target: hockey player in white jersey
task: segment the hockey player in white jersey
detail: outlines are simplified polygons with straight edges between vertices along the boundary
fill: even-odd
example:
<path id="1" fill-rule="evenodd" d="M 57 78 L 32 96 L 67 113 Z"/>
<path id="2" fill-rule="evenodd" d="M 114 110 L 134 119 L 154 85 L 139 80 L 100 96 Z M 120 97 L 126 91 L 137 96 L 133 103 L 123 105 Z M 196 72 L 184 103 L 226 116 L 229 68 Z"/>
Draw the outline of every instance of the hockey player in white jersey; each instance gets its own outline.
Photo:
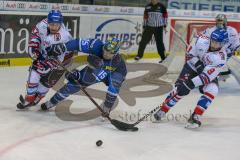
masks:
<path id="1" fill-rule="evenodd" d="M 40 22 L 33 28 L 30 36 L 30 40 L 28 46 L 28 53 L 32 60 L 33 60 L 32 64 L 29 69 L 29 74 L 26 87 L 26 92 L 25 98 L 20 94 L 20 101 L 17 105 L 17 109 L 23 109 L 37 104 L 46 94 L 49 90 L 60 78 L 63 75 L 64 71 L 57 68 L 59 62 L 68 63 L 71 58 L 72 54 L 68 52 L 66 52 L 58 56 L 58 61 L 49 57 L 46 48 L 53 44 L 60 43 L 64 43 L 72 39 L 72 37 L 69 32 L 65 27 L 63 23 L 63 17 L 60 11 L 56 10 L 51 10 L 46 19 L 44 19 Z"/>
<path id="2" fill-rule="evenodd" d="M 154 117 L 157 121 L 161 121 L 165 116 L 168 111 L 175 106 L 177 102 L 185 96 L 189 94 L 191 90 L 197 87 L 203 86 L 203 94 L 197 103 L 194 111 L 187 123 L 186 128 L 196 128 L 201 126 L 200 118 L 204 112 L 215 98 L 218 92 L 218 83 L 217 78 L 223 67 L 226 63 L 227 59 L 227 55 L 226 51 L 225 46 L 228 40 L 228 35 L 226 30 L 218 28 L 212 32 L 210 38 L 204 35 L 200 36 L 194 45 L 189 48 L 187 55 L 187 61 L 184 66 L 175 84 L 175 87 L 171 93 L 167 97 L 162 104 L 160 110 L 155 113 Z"/>

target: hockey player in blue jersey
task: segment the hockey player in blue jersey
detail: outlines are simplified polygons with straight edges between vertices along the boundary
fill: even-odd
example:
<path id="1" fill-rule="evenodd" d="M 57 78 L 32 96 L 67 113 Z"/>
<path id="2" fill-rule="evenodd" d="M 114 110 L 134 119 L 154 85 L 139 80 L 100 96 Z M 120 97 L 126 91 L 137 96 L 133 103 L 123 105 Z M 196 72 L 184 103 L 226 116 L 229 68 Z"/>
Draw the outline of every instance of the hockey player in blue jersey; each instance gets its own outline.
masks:
<path id="1" fill-rule="evenodd" d="M 125 78 L 127 71 L 125 63 L 120 54 L 119 55 L 120 41 L 115 38 L 111 38 L 104 42 L 98 39 L 88 39 L 84 40 L 82 39 L 78 39 L 72 40 L 64 44 L 63 43 L 59 44 L 52 45 L 49 49 L 50 56 L 57 56 L 63 52 L 70 51 L 77 51 L 89 54 L 87 59 L 88 65 L 81 70 L 74 70 L 71 74 L 67 74 L 66 78 L 69 82 L 61 88 L 50 100 L 46 102 L 41 105 L 42 110 L 47 110 L 53 107 L 57 104 L 62 101 L 70 95 L 80 91 L 80 86 L 84 88 L 99 82 L 105 83 L 108 87 L 105 100 L 102 107 L 105 113 L 109 114 L 113 106 L 119 92 L 121 86 Z"/>

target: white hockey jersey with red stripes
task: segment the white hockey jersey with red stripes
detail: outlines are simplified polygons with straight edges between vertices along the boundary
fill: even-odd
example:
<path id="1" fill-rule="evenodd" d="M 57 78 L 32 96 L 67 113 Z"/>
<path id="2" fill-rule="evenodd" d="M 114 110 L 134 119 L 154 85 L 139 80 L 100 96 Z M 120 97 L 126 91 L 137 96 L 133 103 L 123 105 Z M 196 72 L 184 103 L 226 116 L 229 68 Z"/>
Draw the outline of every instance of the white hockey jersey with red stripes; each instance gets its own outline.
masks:
<path id="1" fill-rule="evenodd" d="M 203 61 L 204 67 L 203 72 L 193 79 L 195 86 L 198 86 L 207 84 L 214 80 L 219 74 L 221 72 L 227 61 L 226 45 L 221 48 L 221 50 L 212 52 L 208 50 L 210 46 L 210 41 L 209 37 L 204 36 L 200 36 L 194 45 L 190 46 L 190 47 L 187 54 L 188 59 L 187 62 L 192 69 L 196 71 L 195 65 L 199 59 L 202 63 Z"/>
<path id="2" fill-rule="evenodd" d="M 47 47 L 53 44 L 61 43 L 65 43 L 73 39 L 71 35 L 65 26 L 62 24 L 58 32 L 54 34 L 49 33 L 47 19 L 44 19 L 36 25 L 32 30 L 29 43 L 29 52 L 28 52 L 31 57 L 33 52 L 39 52 L 39 56 L 42 58 L 46 58 L 47 54 L 45 50 L 46 48 Z M 64 57 L 64 55 L 61 55 L 58 57 L 60 61 L 62 61 Z"/>

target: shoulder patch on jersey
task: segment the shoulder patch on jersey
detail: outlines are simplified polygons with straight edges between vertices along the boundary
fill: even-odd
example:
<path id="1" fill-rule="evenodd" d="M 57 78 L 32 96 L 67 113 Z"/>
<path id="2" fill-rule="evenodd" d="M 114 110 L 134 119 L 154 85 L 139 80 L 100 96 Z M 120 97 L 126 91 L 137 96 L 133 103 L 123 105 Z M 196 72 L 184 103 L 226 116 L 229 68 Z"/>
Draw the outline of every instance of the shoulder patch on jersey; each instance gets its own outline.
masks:
<path id="1" fill-rule="evenodd" d="M 225 54 L 223 53 L 225 52 L 219 51 L 218 55 L 219 54 L 221 58 L 221 60 L 225 60 L 226 58 Z"/>
<path id="2" fill-rule="evenodd" d="M 115 71 L 116 69 L 116 67 L 110 66 L 105 66 L 105 70 L 111 71 Z"/>

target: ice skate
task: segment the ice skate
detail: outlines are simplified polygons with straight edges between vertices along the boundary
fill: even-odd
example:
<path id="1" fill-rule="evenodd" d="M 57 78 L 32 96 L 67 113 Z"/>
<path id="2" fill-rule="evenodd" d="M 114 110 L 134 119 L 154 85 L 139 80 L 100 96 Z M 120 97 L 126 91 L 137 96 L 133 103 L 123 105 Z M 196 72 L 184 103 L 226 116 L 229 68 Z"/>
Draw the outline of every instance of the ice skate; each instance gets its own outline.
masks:
<path id="1" fill-rule="evenodd" d="M 153 123 L 158 123 L 163 121 L 166 117 L 166 113 L 160 109 L 160 110 L 157 111 L 154 115 L 155 122 L 154 120 Z"/>
<path id="2" fill-rule="evenodd" d="M 55 106 L 55 105 L 50 102 L 52 101 L 48 101 L 42 104 L 41 105 L 41 109 L 44 111 L 46 111 Z"/>
<path id="3" fill-rule="evenodd" d="M 104 112 L 102 113 L 100 117 L 97 118 L 98 121 L 102 122 L 106 122 L 107 120 L 107 116 L 109 116 L 111 109 L 112 108 L 109 108 L 105 107 L 103 104 L 100 106 Z"/>
<path id="4" fill-rule="evenodd" d="M 186 124 L 185 128 L 192 129 L 199 128 L 201 125 L 200 116 L 194 113 L 193 113 L 189 119 L 187 124 Z"/>
<path id="5" fill-rule="evenodd" d="M 32 106 L 34 106 L 38 104 L 42 98 L 40 96 L 39 97 L 37 93 L 36 95 L 36 99 L 32 102 L 28 102 L 24 99 L 22 95 L 20 95 L 19 99 L 21 101 L 17 104 L 17 108 L 20 109 L 24 109 L 28 108 Z"/>

